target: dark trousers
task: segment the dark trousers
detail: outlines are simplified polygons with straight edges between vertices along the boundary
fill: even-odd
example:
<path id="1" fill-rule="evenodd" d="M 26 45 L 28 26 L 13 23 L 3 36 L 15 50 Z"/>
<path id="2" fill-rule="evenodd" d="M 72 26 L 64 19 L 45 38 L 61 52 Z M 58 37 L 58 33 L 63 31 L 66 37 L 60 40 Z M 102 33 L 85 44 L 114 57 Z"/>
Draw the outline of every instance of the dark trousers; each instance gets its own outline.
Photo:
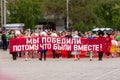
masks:
<path id="1" fill-rule="evenodd" d="M 22 58 L 21 52 L 18 52 L 20 58 L 21 56 Z"/>
<path id="2" fill-rule="evenodd" d="M 68 58 L 71 58 L 72 57 L 71 52 L 72 51 L 67 51 L 68 55 Z"/>
<path id="3" fill-rule="evenodd" d="M 3 41 L 3 50 L 7 50 L 7 41 Z"/>
<path id="4" fill-rule="evenodd" d="M 58 58 L 62 57 L 62 54 L 61 53 L 57 53 L 56 56 L 56 58 Z"/>
<path id="5" fill-rule="evenodd" d="M 42 57 L 44 53 L 44 60 L 46 60 L 46 50 L 42 50 L 41 52 L 40 50 L 40 58 L 38 59 L 42 60 Z"/>
<path id="6" fill-rule="evenodd" d="M 102 60 L 103 54 L 103 52 L 98 52 L 98 56 L 99 60 Z"/>
<path id="7" fill-rule="evenodd" d="M 53 58 L 56 58 L 56 55 L 55 50 L 52 50 Z"/>
<path id="8" fill-rule="evenodd" d="M 17 58 L 17 52 L 13 52 L 12 55 L 13 60 L 16 60 Z"/>
<path id="9" fill-rule="evenodd" d="M 110 56 L 111 53 L 109 53 L 111 52 L 107 53 L 107 56 Z"/>

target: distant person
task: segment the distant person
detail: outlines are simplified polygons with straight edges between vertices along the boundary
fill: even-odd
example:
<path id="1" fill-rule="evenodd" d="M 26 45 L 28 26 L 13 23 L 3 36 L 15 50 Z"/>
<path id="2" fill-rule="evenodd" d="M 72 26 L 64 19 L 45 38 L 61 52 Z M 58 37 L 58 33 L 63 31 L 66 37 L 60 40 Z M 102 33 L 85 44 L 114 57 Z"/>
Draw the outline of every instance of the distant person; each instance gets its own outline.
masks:
<path id="1" fill-rule="evenodd" d="M 53 37 L 58 37 L 57 33 L 55 32 L 57 31 L 53 31 L 50 36 Z M 56 58 L 56 50 L 52 50 L 53 58 Z"/>
<path id="2" fill-rule="evenodd" d="M 1 35 L 2 37 L 2 32 L 0 30 L 0 49 L 2 49 L 2 42 Z"/>
<path id="3" fill-rule="evenodd" d="M 2 36 L 1 37 L 3 45 L 2 46 L 4 51 L 8 50 L 7 49 L 7 41 L 6 32 L 3 32 Z"/>
<path id="4" fill-rule="evenodd" d="M 72 35 L 70 31 L 67 32 L 65 37 L 69 39 L 72 38 Z M 72 51 L 67 51 L 68 55 L 68 58 L 71 58 L 72 57 L 71 52 Z"/>
<path id="5" fill-rule="evenodd" d="M 17 60 L 17 55 L 18 57 L 17 52 L 11 52 L 9 53 L 13 55 L 12 56 L 13 60 Z M 15 32 L 13 35 L 12 33 L 12 38 L 16 38 Z"/>
<path id="6" fill-rule="evenodd" d="M 103 31 L 99 31 L 98 34 L 99 35 L 98 39 L 100 42 L 101 43 L 105 42 L 104 40 L 103 42 L 104 38 L 103 35 L 104 37 L 104 32 Z M 99 50 L 98 53 L 98 60 L 101 61 L 102 61 L 104 51 L 103 50 Z"/>
<path id="7" fill-rule="evenodd" d="M 72 51 L 72 53 L 71 54 L 75 56 L 75 61 L 80 59 L 80 51 Z M 75 38 L 80 38 L 80 36 L 78 36 L 78 31 L 75 31 L 72 37 Z"/>
<path id="8" fill-rule="evenodd" d="M 46 54 L 47 50 L 45 49 L 44 42 L 42 46 L 41 44 L 41 48 L 43 48 L 38 52 L 40 52 L 40 56 L 39 60 L 42 61 L 42 57 L 44 53 L 44 61 L 46 61 Z M 40 33 L 41 38 L 42 37 L 47 36 L 47 33 L 43 31 Z"/>
<path id="9" fill-rule="evenodd" d="M 25 51 L 25 61 L 28 61 L 29 58 L 30 60 L 32 55 L 30 51 Z M 31 38 L 30 33 L 27 31 L 25 31 L 24 38 Z M 27 45 L 29 45 L 28 43 Z"/>
<path id="10" fill-rule="evenodd" d="M 111 38 L 110 33 L 106 33 L 105 38 L 106 38 L 105 42 L 106 46 L 106 50 L 105 53 L 107 56 L 109 58 L 111 54 L 110 50 L 111 44 Z"/>
<path id="11" fill-rule="evenodd" d="M 114 35 L 112 41 L 111 39 L 111 44 L 110 51 L 112 55 L 112 59 L 113 58 L 117 56 L 117 50 L 118 52 L 117 48 L 118 50 L 117 46 L 118 48 L 118 43 L 115 38 Z"/>

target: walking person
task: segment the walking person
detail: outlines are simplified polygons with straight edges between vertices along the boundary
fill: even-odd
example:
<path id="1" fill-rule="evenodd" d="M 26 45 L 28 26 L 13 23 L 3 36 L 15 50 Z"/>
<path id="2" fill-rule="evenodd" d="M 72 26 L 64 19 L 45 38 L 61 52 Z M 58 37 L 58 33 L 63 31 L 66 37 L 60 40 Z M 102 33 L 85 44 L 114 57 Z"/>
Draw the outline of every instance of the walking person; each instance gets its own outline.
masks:
<path id="1" fill-rule="evenodd" d="M 67 31 L 66 36 L 65 37 L 69 39 L 73 38 L 72 37 L 72 35 L 70 31 Z M 71 58 L 72 57 L 71 52 L 71 51 L 67 51 L 68 57 L 69 58 Z"/>
<path id="2" fill-rule="evenodd" d="M 90 40 L 94 38 L 92 32 L 90 30 L 86 35 L 87 40 Z M 92 51 L 87 51 L 87 54 L 89 54 L 90 61 L 92 61 L 93 56 L 94 52 L 91 50 Z"/>
<path id="3" fill-rule="evenodd" d="M 46 54 L 47 50 L 45 49 L 44 42 L 41 46 L 41 50 L 38 52 L 40 52 L 40 56 L 39 60 L 42 61 L 43 53 L 44 55 L 44 61 L 46 61 Z M 48 36 L 47 35 L 47 33 L 43 31 L 40 33 L 41 38 L 42 37 Z"/>
<path id="4" fill-rule="evenodd" d="M 106 38 L 105 42 L 106 48 L 105 54 L 107 55 L 107 58 L 109 58 L 111 54 L 110 50 L 111 44 L 111 37 L 109 32 L 107 32 L 105 38 Z"/>
<path id="5" fill-rule="evenodd" d="M 57 31 L 53 31 L 50 36 L 53 37 L 58 37 L 57 33 L 55 32 Z M 53 58 L 57 58 L 56 57 L 57 53 L 56 55 L 56 50 L 52 50 Z"/>
<path id="6" fill-rule="evenodd" d="M 3 51 L 7 51 L 7 41 L 6 32 L 4 31 L 1 37 L 3 45 L 2 44 L 3 50 Z"/>
<path id="7" fill-rule="evenodd" d="M 105 42 L 104 39 L 103 35 L 104 37 L 104 32 L 103 31 L 99 31 L 98 34 L 99 35 L 98 40 L 101 42 L 99 43 L 104 43 Z M 98 60 L 101 61 L 102 61 L 104 51 L 103 50 L 99 50 L 98 53 Z"/>
<path id="8" fill-rule="evenodd" d="M 17 52 L 10 52 L 11 55 L 12 53 L 12 58 L 13 60 L 17 60 L 17 55 L 18 57 Z M 12 33 L 11 36 L 12 38 L 16 38 L 16 37 L 15 33 Z"/>
<path id="9" fill-rule="evenodd" d="M 62 60 L 62 50 L 56 50 L 56 58 L 58 58 L 58 60 Z M 60 33 L 58 33 L 58 37 L 64 38 L 62 37 L 64 36 Z M 61 46 L 61 44 L 57 44 L 60 46 Z"/>
<path id="10" fill-rule="evenodd" d="M 72 53 L 71 54 L 75 56 L 75 61 L 80 59 L 80 52 L 78 51 L 72 51 Z M 78 31 L 75 31 L 73 35 L 73 38 L 80 38 L 78 35 Z"/>
<path id="11" fill-rule="evenodd" d="M 118 44 L 114 36 L 113 39 L 111 41 L 111 46 L 110 51 L 112 55 L 112 59 L 113 58 L 117 56 L 117 48 Z"/>
<path id="12" fill-rule="evenodd" d="M 26 61 L 32 57 L 30 56 L 32 56 L 30 51 L 25 51 L 25 61 Z M 25 31 L 24 38 L 31 38 L 30 33 L 27 31 Z M 28 43 L 28 45 L 29 45 L 29 44 Z"/>

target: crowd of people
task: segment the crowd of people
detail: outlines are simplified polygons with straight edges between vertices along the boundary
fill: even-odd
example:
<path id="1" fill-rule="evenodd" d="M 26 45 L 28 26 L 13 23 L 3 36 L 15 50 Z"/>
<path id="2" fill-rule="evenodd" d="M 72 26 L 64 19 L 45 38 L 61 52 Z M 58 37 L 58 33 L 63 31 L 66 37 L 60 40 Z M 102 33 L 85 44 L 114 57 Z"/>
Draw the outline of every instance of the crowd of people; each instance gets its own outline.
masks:
<path id="1" fill-rule="evenodd" d="M 66 31 L 65 30 L 63 31 L 51 31 L 48 29 L 49 30 L 42 31 L 42 30 L 38 32 L 25 30 L 7 30 L 0 33 L 1 39 L 0 45 L 3 50 L 6 51 L 9 47 L 9 40 L 12 38 L 28 38 L 40 36 L 45 36 L 58 37 L 75 38 L 84 38 L 88 39 L 99 38 L 104 38 L 102 37 L 106 38 L 105 43 L 107 45 L 106 52 L 100 51 L 98 53 L 98 60 L 101 61 L 102 61 L 103 54 L 104 54 L 108 57 L 116 57 L 120 55 L 120 45 L 119 40 L 120 32 L 118 31 L 100 31 L 100 30 L 95 33 L 94 33 L 91 31 L 90 31 L 83 33 L 76 31 L 68 31 L 70 30 Z M 25 56 L 25 57 L 26 62 L 29 58 L 34 58 L 34 54 L 39 53 L 40 55 L 39 60 L 42 61 L 43 53 L 44 55 L 44 60 L 46 60 L 46 58 L 47 50 L 43 49 L 38 51 L 34 51 L 18 52 L 13 52 L 9 53 L 12 54 L 13 60 L 16 60 L 18 56 L 20 57 Z M 81 52 L 73 51 L 66 51 L 67 53 L 68 58 L 71 58 L 74 54 L 75 61 L 80 59 L 80 56 Z M 62 59 L 62 51 L 60 50 L 52 50 L 51 53 L 52 51 L 53 58 Z M 89 55 L 90 57 L 90 61 L 92 61 L 92 57 L 94 53 L 92 51 L 88 51 L 88 52 L 85 53 L 87 54 L 91 54 Z"/>

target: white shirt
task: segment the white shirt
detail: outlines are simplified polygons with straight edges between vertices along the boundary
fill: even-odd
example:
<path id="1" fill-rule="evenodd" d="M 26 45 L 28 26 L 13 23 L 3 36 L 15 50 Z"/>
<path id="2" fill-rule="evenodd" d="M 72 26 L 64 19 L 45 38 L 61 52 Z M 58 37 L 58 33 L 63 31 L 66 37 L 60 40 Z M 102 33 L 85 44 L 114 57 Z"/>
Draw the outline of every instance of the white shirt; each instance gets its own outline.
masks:
<path id="1" fill-rule="evenodd" d="M 115 40 L 111 40 L 111 44 L 117 46 L 118 46 L 118 42 Z"/>

